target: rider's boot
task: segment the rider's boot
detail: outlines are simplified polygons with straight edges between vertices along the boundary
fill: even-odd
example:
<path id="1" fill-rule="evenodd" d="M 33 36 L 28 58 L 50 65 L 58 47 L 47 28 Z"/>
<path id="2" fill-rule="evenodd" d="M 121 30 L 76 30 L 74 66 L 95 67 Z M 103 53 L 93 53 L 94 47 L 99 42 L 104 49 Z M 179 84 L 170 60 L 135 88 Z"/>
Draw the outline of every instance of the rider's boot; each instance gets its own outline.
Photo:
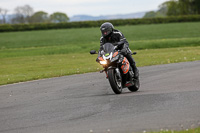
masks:
<path id="1" fill-rule="evenodd" d="M 136 66 L 137 65 L 133 64 L 131 66 L 133 69 L 134 74 L 134 78 L 137 79 L 139 78 L 139 71 Z"/>
<path id="2" fill-rule="evenodd" d="M 134 74 L 134 78 L 137 79 L 139 78 L 139 70 L 137 69 L 136 64 L 131 54 L 127 54 L 126 56 L 130 63 L 130 65 L 132 68 Z"/>

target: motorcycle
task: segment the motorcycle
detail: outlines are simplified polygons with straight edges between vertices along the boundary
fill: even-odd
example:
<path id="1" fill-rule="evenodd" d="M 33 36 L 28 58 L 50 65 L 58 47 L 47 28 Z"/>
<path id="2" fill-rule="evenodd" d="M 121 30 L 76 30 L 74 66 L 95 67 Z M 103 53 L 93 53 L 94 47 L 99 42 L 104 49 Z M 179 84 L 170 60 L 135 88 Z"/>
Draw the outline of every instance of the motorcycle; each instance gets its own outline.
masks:
<path id="1" fill-rule="evenodd" d="M 105 43 L 103 47 L 103 51 L 101 52 L 102 56 L 100 57 L 98 57 L 97 62 L 101 65 L 103 66 L 104 70 L 101 70 L 100 73 L 106 72 L 106 77 L 109 81 L 111 87 L 115 94 L 121 94 L 123 89 L 126 88 L 128 88 L 131 92 L 135 92 L 139 90 L 140 84 L 139 78 L 137 79 L 134 78 L 134 74 L 131 66 L 128 60 L 122 53 L 124 51 L 117 50 L 116 46 L 115 46 L 111 43 Z M 94 50 L 92 50 L 91 49 L 90 54 L 96 54 L 98 53 Z M 135 52 L 131 54 L 134 55 L 137 53 Z"/>

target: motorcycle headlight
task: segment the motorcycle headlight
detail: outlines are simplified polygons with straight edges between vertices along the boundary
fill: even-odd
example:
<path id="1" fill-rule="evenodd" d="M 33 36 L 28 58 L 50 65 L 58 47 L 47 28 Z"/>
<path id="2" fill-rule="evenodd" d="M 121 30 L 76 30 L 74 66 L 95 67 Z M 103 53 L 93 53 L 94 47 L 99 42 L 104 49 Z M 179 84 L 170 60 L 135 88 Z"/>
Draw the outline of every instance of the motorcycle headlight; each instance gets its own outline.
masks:
<path id="1" fill-rule="evenodd" d="M 100 64 L 105 65 L 107 64 L 107 61 L 103 60 L 105 61 L 100 61 Z"/>
<path id="2" fill-rule="evenodd" d="M 119 55 L 115 56 L 115 57 L 111 59 L 111 62 L 113 62 L 119 59 Z"/>

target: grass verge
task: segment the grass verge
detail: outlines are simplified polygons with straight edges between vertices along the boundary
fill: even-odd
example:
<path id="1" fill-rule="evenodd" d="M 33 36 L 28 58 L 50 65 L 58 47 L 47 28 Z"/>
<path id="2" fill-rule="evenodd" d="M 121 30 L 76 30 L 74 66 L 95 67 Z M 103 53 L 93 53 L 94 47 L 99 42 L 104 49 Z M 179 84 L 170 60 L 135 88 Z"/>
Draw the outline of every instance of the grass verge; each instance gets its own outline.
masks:
<path id="1" fill-rule="evenodd" d="M 180 131 L 175 131 L 166 129 L 168 130 L 165 130 L 161 129 L 161 131 L 159 132 L 148 132 L 151 133 L 200 133 L 200 128 L 197 128 L 193 129 L 187 129 Z M 145 133 L 146 133 L 146 131 L 142 132 Z"/>
<path id="2" fill-rule="evenodd" d="M 99 39 L 101 35 L 99 28 L 82 28 L 78 29 L 67 29 L 57 30 L 35 31 L 18 32 L 0 33 L 0 85 L 32 80 L 36 79 L 40 79 L 81 73 L 94 72 L 102 69 L 100 65 L 95 62 L 96 56 L 89 55 L 89 51 L 93 49 L 98 50 L 99 48 Z M 125 26 L 114 27 L 123 32 L 130 45 L 130 48 L 135 50 L 139 53 L 134 57 L 137 63 L 137 66 L 144 66 L 161 64 L 174 63 L 178 62 L 200 60 L 200 38 L 199 34 L 200 28 L 200 22 L 193 22 L 189 23 L 182 23 L 160 24 L 145 25 Z"/>
<path id="3" fill-rule="evenodd" d="M 97 55 L 90 55 L 88 51 L 88 53 L 82 53 L 51 55 L 32 56 L 16 57 L 9 57 L 0 59 L 0 85 L 8 84 L 13 83 L 32 80 L 47 78 L 53 77 L 57 77 L 66 75 L 79 74 L 98 71 L 102 69 L 100 65 L 95 62 Z M 171 48 L 159 49 L 154 49 L 138 50 L 135 52 L 139 53 L 133 57 L 136 60 L 137 66 L 142 67 L 140 66 L 145 66 L 163 64 L 183 62 L 190 61 L 200 60 L 200 46 L 196 47 Z"/>
<path id="4" fill-rule="evenodd" d="M 10 57 L 19 57 L 28 56 L 53 55 L 75 53 L 86 53 L 92 49 L 94 48 L 94 49 L 98 50 L 99 48 L 99 46 L 94 43 L 90 46 L 86 44 L 85 45 L 81 44 L 73 45 L 74 44 L 69 45 L 57 46 L 51 46 L 35 47 L 21 48 L 17 48 L 1 49 L 0 52 L 0 60 L 1 58 Z M 154 49 L 167 48 L 186 47 L 200 46 L 200 37 L 195 37 L 193 38 L 184 38 L 164 39 L 160 39 L 148 40 L 130 41 L 130 48 L 135 50 Z"/>

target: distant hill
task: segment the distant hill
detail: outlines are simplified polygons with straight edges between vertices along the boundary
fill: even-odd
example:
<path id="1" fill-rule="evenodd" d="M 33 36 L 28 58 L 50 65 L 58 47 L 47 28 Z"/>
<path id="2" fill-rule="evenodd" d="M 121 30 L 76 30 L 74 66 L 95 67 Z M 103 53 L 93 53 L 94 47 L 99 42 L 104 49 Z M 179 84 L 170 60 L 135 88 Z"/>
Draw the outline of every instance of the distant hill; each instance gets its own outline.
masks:
<path id="1" fill-rule="evenodd" d="M 6 14 L 5 20 L 6 18 L 6 23 L 11 23 L 11 19 L 15 17 L 15 15 L 13 14 L 8 14 L 7 16 Z M 0 20 L 2 20 L 3 19 L 1 15 L 0 16 Z"/>
<path id="2" fill-rule="evenodd" d="M 70 17 L 70 22 L 77 21 L 90 21 L 101 20 L 105 20 L 120 19 L 127 19 L 138 18 L 142 18 L 145 14 L 147 12 L 140 12 L 136 13 L 124 14 L 108 15 L 97 16 L 83 15 L 77 15 Z M 12 21 L 10 20 L 16 16 L 13 14 L 8 14 L 6 17 L 6 22 L 8 23 L 12 23 L 9 21 Z M 2 17 L 0 14 L 0 19 L 1 21 Z"/>
<path id="3" fill-rule="evenodd" d="M 138 12 L 138 13 L 122 14 L 112 15 L 98 16 L 82 15 L 77 15 L 70 17 L 70 21 L 89 21 L 100 20 L 104 20 L 119 19 L 127 19 L 138 18 L 142 18 L 144 16 L 146 12 Z"/>

